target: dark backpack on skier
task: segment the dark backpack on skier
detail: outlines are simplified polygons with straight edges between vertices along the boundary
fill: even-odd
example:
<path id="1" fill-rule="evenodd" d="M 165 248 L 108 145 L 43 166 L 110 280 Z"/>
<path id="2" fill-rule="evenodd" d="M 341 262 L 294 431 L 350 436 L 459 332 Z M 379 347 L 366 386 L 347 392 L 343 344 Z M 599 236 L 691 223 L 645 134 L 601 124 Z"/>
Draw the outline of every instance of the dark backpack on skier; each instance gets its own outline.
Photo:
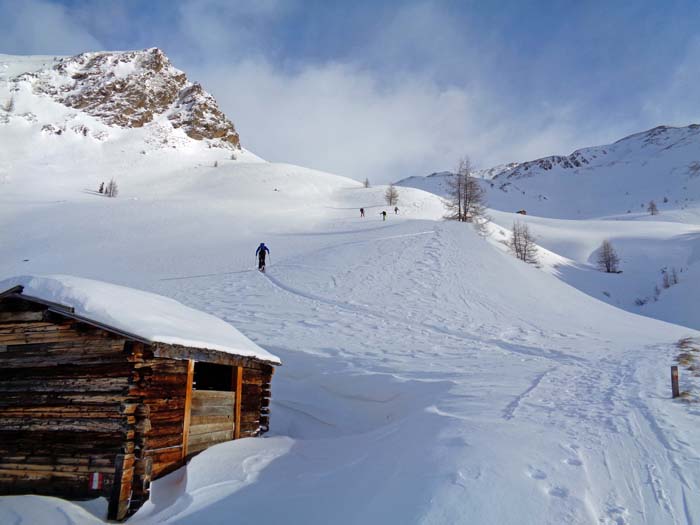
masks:
<path id="1" fill-rule="evenodd" d="M 264 272 L 265 268 L 265 263 L 266 253 L 269 254 L 270 252 L 266 245 L 264 243 L 260 243 L 260 244 L 256 250 L 256 254 L 258 257 L 258 267 L 259 271 Z"/>

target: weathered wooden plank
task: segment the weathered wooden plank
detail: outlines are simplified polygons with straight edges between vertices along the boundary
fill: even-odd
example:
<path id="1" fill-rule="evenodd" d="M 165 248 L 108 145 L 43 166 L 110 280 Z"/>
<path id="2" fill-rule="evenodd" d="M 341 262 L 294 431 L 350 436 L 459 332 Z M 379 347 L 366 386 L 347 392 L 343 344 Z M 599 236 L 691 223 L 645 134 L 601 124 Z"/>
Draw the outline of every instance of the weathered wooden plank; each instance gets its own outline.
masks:
<path id="1" fill-rule="evenodd" d="M 6 476 L 12 478 L 28 480 L 28 479 L 57 478 L 63 477 L 64 478 L 74 478 L 78 477 L 79 473 L 54 471 L 42 471 L 28 470 L 23 468 L 21 469 L 0 469 L 0 476 Z"/>
<path id="2" fill-rule="evenodd" d="M 190 446 L 205 443 L 209 443 L 211 444 L 231 440 L 233 439 L 233 429 L 228 430 L 206 433 L 207 434 L 191 435 L 189 437 L 188 446 Z"/>
<path id="3" fill-rule="evenodd" d="M 0 470 L 6 470 L 41 472 L 80 472 L 84 473 L 97 472 L 107 473 L 114 472 L 114 465 L 106 465 L 102 466 L 92 465 L 66 465 L 23 463 L 9 463 L 4 461 L 0 461 Z"/>
<path id="4" fill-rule="evenodd" d="M 119 360 L 99 361 L 88 366 L 72 363 L 55 364 L 50 367 L 40 367 L 30 366 L 16 367 L 10 370 L 4 368 L 5 361 L 4 357 L 0 357 L 3 366 L 0 370 L 0 381 L 34 380 L 38 381 L 72 379 L 77 379 L 90 377 L 109 378 L 119 377 L 130 378 L 139 377 L 138 372 L 134 372 L 133 365 L 120 355 L 115 355 Z"/>
<path id="5" fill-rule="evenodd" d="M 243 366 L 238 366 L 236 370 L 235 402 L 234 421 L 234 439 L 239 439 L 240 437 L 241 414 L 243 387 L 242 389 L 243 381 Z"/>
<path id="6" fill-rule="evenodd" d="M 193 406 L 191 412 L 193 417 L 196 416 L 225 416 L 230 414 L 233 415 L 234 410 L 233 406 L 207 406 L 199 408 Z"/>
<path id="7" fill-rule="evenodd" d="M 196 425 L 190 425 L 190 429 L 189 436 L 195 435 L 204 434 L 212 432 L 225 431 L 229 430 L 233 430 L 233 422 L 231 422 Z"/>
<path id="8" fill-rule="evenodd" d="M 0 392 L 64 392 L 68 391 L 99 392 L 121 391 L 128 387 L 131 378 L 128 376 L 118 375 L 111 377 L 106 377 L 87 375 L 82 376 L 66 377 L 44 377 L 41 381 L 31 378 L 19 378 L 0 382 Z"/>
<path id="9" fill-rule="evenodd" d="M 235 396 L 232 391 L 228 397 L 215 397 L 209 398 L 198 395 L 196 390 L 191 399 L 191 406 L 194 408 L 204 408 L 209 406 L 228 407 L 233 408 L 235 401 Z"/>
<path id="10" fill-rule="evenodd" d="M 178 345 L 168 345 L 161 343 L 153 343 L 154 353 L 157 357 L 165 357 L 186 360 L 191 359 L 198 361 L 235 366 L 243 366 L 256 369 L 264 369 L 271 364 L 277 365 L 275 363 L 270 363 L 257 359 L 249 357 L 238 356 L 214 350 L 193 348 L 186 347 Z"/>
<path id="11" fill-rule="evenodd" d="M 0 427 L 5 431 L 44 431 L 57 430 L 69 432 L 120 432 L 128 435 L 129 429 L 129 423 L 125 420 L 121 420 L 108 418 L 98 419 L 65 419 L 61 418 L 53 419 L 38 419 L 18 418 L 0 417 Z"/>
<path id="12" fill-rule="evenodd" d="M 189 433 L 191 429 L 191 409 L 192 399 L 194 394 L 193 389 L 193 381 L 195 364 L 194 360 L 188 360 L 188 367 L 185 400 L 183 425 L 182 440 L 182 453 L 181 458 L 186 457 L 187 453 Z"/>
<path id="13" fill-rule="evenodd" d="M 74 401 L 80 404 L 105 405 L 111 403 L 123 403 L 127 398 L 124 394 L 114 393 L 92 393 L 94 394 L 79 392 L 62 392 L 60 393 L 32 393 L 31 400 L 32 406 L 36 406 L 40 404 L 54 404 L 58 402 L 64 402 L 68 404 Z M 7 407 L 12 403 L 16 402 L 20 403 L 27 398 L 26 394 L 21 391 L 16 393 L 5 393 L 0 398 Z"/>
<path id="14" fill-rule="evenodd" d="M 203 400 L 208 402 L 225 401 L 229 401 L 233 402 L 235 397 L 235 393 L 231 391 L 203 390 L 194 389 L 192 394 L 193 400 Z"/>
<path id="15" fill-rule="evenodd" d="M 43 320 L 43 311 L 15 311 L 17 312 L 0 311 L 0 323 L 11 322 L 41 321 Z"/>
<path id="16" fill-rule="evenodd" d="M 123 493 L 123 487 L 124 459 L 124 455 L 119 455 L 115 461 L 114 482 L 109 500 L 107 518 L 111 520 L 122 520 L 125 516 L 121 504 Z"/>
<path id="17" fill-rule="evenodd" d="M 65 407 L 51 407 L 47 409 L 43 407 L 4 407 L 0 406 L 0 417 L 5 418 L 17 418 L 19 417 L 31 419 L 105 419 L 106 417 L 115 418 L 121 418 L 122 414 L 119 407 L 101 406 L 97 409 L 94 407 L 75 407 L 71 406 Z"/>
<path id="18" fill-rule="evenodd" d="M 232 427 L 234 423 L 234 415 L 235 414 L 231 413 L 226 415 L 220 416 L 213 415 L 197 416 L 191 416 L 190 426 L 196 425 L 211 424 L 230 424 Z"/>

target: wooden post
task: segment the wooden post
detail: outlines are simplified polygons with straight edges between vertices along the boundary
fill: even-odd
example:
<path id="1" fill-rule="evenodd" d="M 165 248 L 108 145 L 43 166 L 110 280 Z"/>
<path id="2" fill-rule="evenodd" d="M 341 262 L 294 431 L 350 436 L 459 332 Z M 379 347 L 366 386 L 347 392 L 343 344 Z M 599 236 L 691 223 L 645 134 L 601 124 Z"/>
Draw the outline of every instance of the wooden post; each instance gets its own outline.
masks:
<path id="1" fill-rule="evenodd" d="M 191 413 L 191 406 L 193 386 L 193 382 L 195 361 L 191 359 L 188 361 L 186 395 L 185 400 L 183 429 L 182 458 L 186 458 L 188 450 L 188 443 L 190 427 Z"/>
<path id="2" fill-rule="evenodd" d="M 241 416 L 242 394 L 243 367 L 239 366 L 236 369 L 236 384 L 234 410 L 234 439 L 239 439 L 240 437 Z"/>
<path id="3" fill-rule="evenodd" d="M 126 505 L 122 505 L 123 473 L 124 462 L 125 458 L 124 454 L 118 454 L 115 459 L 115 467 L 113 483 L 110 498 L 108 504 L 107 520 L 113 520 L 120 521 L 126 516 L 126 512 L 128 509 L 128 501 Z"/>
<path id="4" fill-rule="evenodd" d="M 679 384 L 679 380 L 678 367 L 676 366 L 672 366 L 671 369 L 672 394 L 672 398 L 676 398 L 680 396 Z"/>

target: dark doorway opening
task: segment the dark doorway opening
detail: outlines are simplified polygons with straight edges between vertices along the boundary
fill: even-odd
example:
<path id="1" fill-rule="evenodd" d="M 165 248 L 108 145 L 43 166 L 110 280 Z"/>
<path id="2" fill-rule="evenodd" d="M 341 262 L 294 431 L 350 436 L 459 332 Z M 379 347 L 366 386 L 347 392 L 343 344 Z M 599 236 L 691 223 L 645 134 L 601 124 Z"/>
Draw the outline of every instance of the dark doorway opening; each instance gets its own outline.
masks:
<path id="1" fill-rule="evenodd" d="M 196 362 L 194 369 L 193 388 L 197 390 L 226 391 L 230 392 L 234 390 L 234 367 L 226 365 L 214 364 L 210 363 Z"/>

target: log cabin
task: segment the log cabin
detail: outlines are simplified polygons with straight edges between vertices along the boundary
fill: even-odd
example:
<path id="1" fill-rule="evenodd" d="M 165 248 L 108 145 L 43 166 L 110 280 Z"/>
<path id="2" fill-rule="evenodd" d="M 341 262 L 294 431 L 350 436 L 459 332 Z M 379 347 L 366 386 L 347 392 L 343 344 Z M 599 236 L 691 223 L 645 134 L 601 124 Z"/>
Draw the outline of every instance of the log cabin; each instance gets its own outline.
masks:
<path id="1" fill-rule="evenodd" d="M 124 520 L 148 500 L 150 482 L 182 466 L 190 456 L 220 442 L 260 435 L 268 430 L 271 378 L 279 359 L 258 346 L 226 322 L 165 297 L 102 282 L 68 276 L 20 277 L 0 281 L 0 494 L 40 494 L 75 499 L 107 498 L 107 519 Z"/>

